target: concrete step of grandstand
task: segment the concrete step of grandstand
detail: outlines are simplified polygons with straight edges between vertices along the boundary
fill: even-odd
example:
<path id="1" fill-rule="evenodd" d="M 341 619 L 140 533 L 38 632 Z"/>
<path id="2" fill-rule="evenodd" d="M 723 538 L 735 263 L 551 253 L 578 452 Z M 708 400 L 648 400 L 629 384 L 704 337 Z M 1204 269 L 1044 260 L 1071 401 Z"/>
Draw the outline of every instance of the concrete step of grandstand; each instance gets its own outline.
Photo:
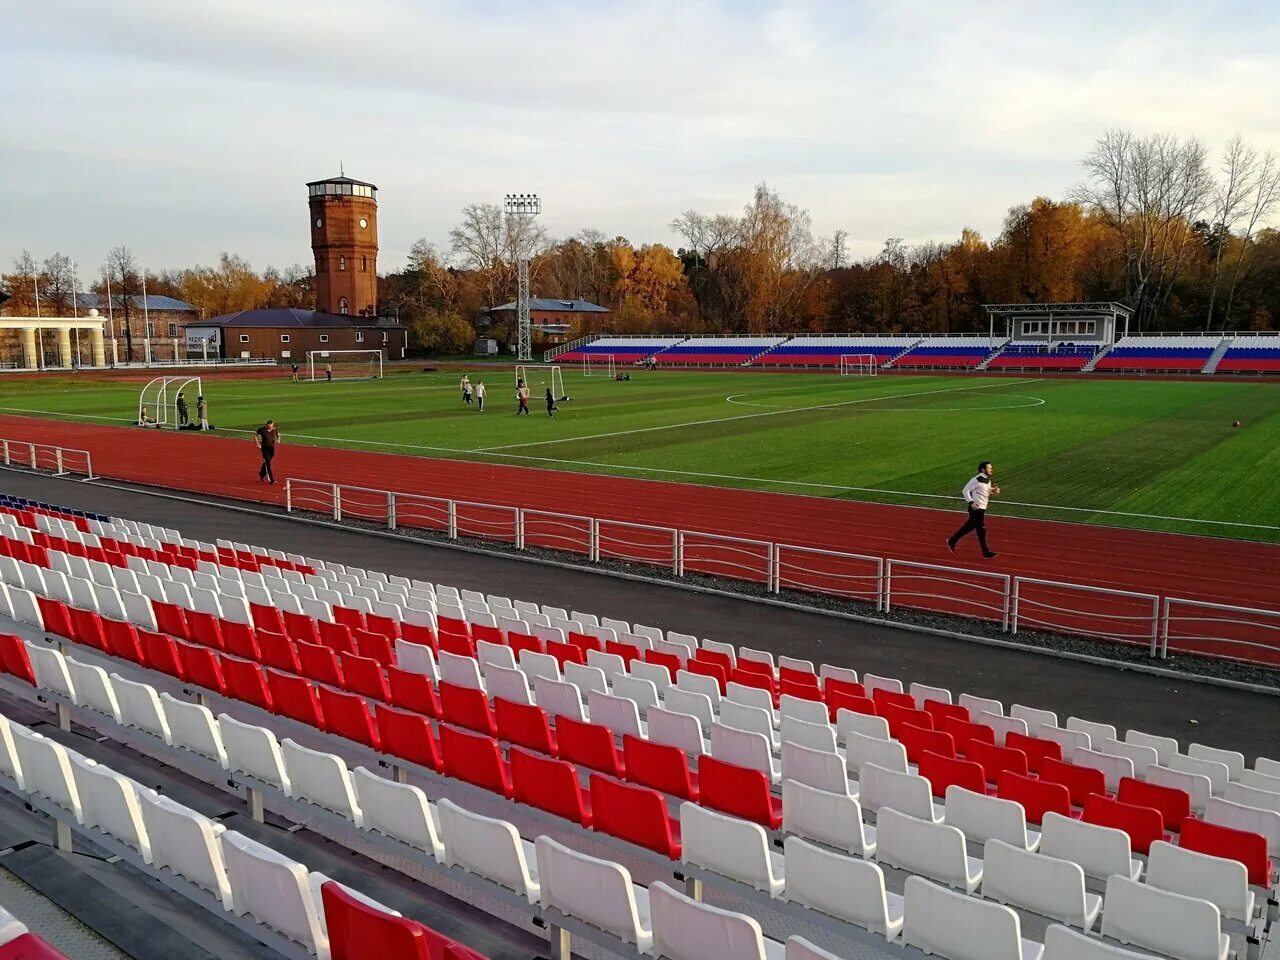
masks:
<path id="1" fill-rule="evenodd" d="M 1219 363 L 1223 357 L 1233 344 L 1235 339 L 1234 335 L 1224 335 L 1222 340 L 1211 355 L 1203 368 L 1201 372 L 1205 374 L 1212 374 L 1216 372 Z"/>
<path id="2" fill-rule="evenodd" d="M 889 369 L 893 367 L 896 362 L 909 352 L 919 343 L 921 338 L 914 340 L 896 355 L 886 361 L 882 365 L 882 369 Z"/>
<path id="3" fill-rule="evenodd" d="M 1092 372 L 1100 360 L 1107 355 L 1114 346 L 1114 343 L 1105 346 L 1094 355 L 1085 365 L 1082 369 L 1082 372 Z"/>
<path id="4" fill-rule="evenodd" d="M 975 369 L 981 371 L 988 369 L 990 363 L 1003 353 L 1006 348 L 1013 342 L 1009 341 L 1000 345 L 999 348 L 994 351 L 981 362 Z"/>
<path id="5" fill-rule="evenodd" d="M 745 366 L 750 366 L 754 364 L 762 357 L 770 353 L 794 339 L 794 336 L 788 336 L 785 340 L 773 345 L 753 356 L 742 365 Z"/>

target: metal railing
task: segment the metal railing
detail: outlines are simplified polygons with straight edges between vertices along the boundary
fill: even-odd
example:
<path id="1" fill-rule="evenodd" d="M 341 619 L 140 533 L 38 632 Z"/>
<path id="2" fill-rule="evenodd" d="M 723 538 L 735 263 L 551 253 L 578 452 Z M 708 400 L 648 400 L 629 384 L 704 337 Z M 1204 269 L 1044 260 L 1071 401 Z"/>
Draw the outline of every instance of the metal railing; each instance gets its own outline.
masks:
<path id="1" fill-rule="evenodd" d="M 0 454 L 4 466 L 51 473 L 56 476 L 82 476 L 87 479 L 94 479 L 91 456 L 88 451 L 20 440 L 0 439 Z"/>
<path id="2" fill-rule="evenodd" d="M 1256 608 L 862 554 L 622 520 L 381 490 L 317 480 L 288 478 L 285 485 L 287 511 L 320 513 L 338 521 L 357 519 L 393 529 L 431 530 L 452 539 L 469 538 L 511 544 L 516 550 L 555 550 L 580 555 L 592 563 L 621 562 L 660 568 L 677 577 L 710 576 L 757 584 L 769 593 L 801 592 L 864 603 L 879 613 L 901 608 L 986 621 L 1013 635 L 1028 629 L 1141 647 L 1154 659 L 1184 653 L 1280 666 L 1280 609 Z"/>

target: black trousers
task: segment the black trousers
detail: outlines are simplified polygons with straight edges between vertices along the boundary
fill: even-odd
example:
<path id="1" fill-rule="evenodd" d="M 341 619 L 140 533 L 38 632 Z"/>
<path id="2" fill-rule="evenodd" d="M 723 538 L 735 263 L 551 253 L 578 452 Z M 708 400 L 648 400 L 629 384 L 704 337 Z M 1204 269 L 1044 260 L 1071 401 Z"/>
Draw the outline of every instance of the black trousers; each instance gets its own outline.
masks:
<path id="1" fill-rule="evenodd" d="M 980 545 L 984 554 L 991 552 L 987 544 L 985 526 L 986 509 L 978 509 L 970 505 L 968 509 L 968 516 L 965 522 L 949 539 L 949 544 L 953 547 L 964 537 L 975 531 Z"/>
<path id="2" fill-rule="evenodd" d="M 274 447 L 266 446 L 261 448 L 262 463 L 259 474 L 260 479 L 275 481 L 272 464 L 274 454 Z"/>
<path id="3" fill-rule="evenodd" d="M 530 413 L 526 400 L 520 398 L 517 412 L 517 416 L 522 413 L 526 415 Z"/>

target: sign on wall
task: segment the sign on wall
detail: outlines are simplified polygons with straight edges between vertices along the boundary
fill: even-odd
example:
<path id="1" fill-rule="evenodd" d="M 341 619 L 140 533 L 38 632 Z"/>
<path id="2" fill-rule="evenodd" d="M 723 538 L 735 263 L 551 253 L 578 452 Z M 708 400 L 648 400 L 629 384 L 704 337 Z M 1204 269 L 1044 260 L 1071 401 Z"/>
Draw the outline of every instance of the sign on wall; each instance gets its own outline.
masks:
<path id="1" fill-rule="evenodd" d="M 186 331 L 186 349 L 189 354 L 202 352 L 207 348 L 209 353 L 220 353 L 222 330 L 218 327 L 205 327 L 187 326 Z"/>

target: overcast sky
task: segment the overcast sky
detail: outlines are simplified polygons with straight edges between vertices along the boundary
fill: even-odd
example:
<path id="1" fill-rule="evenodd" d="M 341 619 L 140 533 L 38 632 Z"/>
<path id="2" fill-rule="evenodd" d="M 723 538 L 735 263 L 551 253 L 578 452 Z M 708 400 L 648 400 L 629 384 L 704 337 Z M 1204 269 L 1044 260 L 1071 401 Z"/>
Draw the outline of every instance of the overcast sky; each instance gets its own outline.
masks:
<path id="1" fill-rule="evenodd" d="M 544 224 L 554 237 L 591 227 L 638 242 L 677 242 L 668 225 L 680 211 L 737 212 L 761 179 L 811 211 L 817 233 L 847 229 L 855 256 L 873 254 L 890 235 L 914 242 L 954 238 L 965 225 L 994 235 L 1007 208 L 1041 194 L 1060 198 L 1079 177 L 1079 159 L 1107 126 L 1200 135 L 1215 149 L 1237 130 L 1261 147 L 1280 149 L 1280 22 L 1275 1 L 1170 0 L 778 2 L 762 0 L 176 0 L 9 0 L 0 12 L 0 271 L 26 246 L 39 258 L 61 249 L 91 277 L 111 246 L 127 243 L 151 270 L 214 262 L 222 250 L 242 254 L 258 267 L 309 262 L 305 182 L 345 171 L 380 187 L 381 270 L 398 269 L 418 236 L 443 244 L 462 206 L 533 190 L 544 198 Z"/>

